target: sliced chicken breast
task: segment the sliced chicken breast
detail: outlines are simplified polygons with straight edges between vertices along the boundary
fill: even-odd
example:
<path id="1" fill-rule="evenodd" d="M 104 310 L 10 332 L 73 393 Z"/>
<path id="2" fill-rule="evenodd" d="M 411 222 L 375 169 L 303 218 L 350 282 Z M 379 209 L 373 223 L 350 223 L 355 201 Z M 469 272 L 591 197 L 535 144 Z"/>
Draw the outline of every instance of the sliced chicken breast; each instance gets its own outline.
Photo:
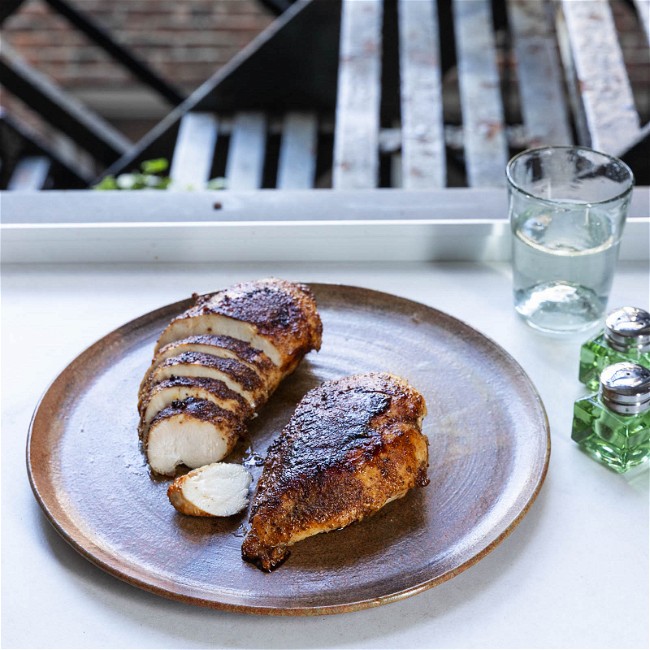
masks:
<path id="1" fill-rule="evenodd" d="M 149 424 L 159 412 L 176 402 L 180 402 L 190 397 L 209 401 L 222 408 L 231 412 L 244 420 L 252 416 L 253 411 L 249 403 L 238 393 L 232 390 L 222 381 L 205 377 L 172 377 L 154 385 L 148 393 L 146 400 L 143 405 L 139 429 L 141 437 L 145 435 Z"/>
<path id="2" fill-rule="evenodd" d="M 308 287 L 278 279 L 271 278 L 252 282 L 242 283 L 217 293 L 204 296 L 196 296 L 196 304 L 171 322 L 161 335 L 156 346 L 156 353 L 171 342 L 193 336 L 211 334 L 227 336 L 241 340 L 262 351 L 282 370 L 293 369 L 304 355 L 311 350 L 320 348 L 322 331 L 322 325 L 316 309 L 316 303 Z"/>
<path id="3" fill-rule="evenodd" d="M 244 426 L 240 417 L 208 401 L 192 398 L 188 398 L 162 410 L 152 421 L 143 441 L 148 461 L 152 470 L 157 474 L 173 476 L 177 466 L 182 465 L 195 468 L 222 460 L 231 452 L 240 436 L 244 433 Z"/>
<path id="4" fill-rule="evenodd" d="M 189 458 L 188 465 L 195 466 L 198 457 L 211 459 L 202 463 L 221 460 L 212 456 L 221 454 L 228 445 L 221 444 L 210 415 L 211 407 L 230 428 L 221 432 L 226 440 L 229 429 L 245 432 L 244 425 L 270 397 L 284 377 L 295 370 L 306 353 L 321 346 L 322 323 L 316 309 L 316 303 L 308 287 L 275 278 L 239 284 L 211 295 L 195 296 L 195 305 L 172 321 L 157 341 L 152 364 L 142 380 L 138 396 L 139 430 L 144 441 L 151 439 L 160 442 L 153 455 L 163 457 L 166 448 L 173 458 Z M 173 448 L 173 429 L 179 427 L 182 448 Z M 209 444 L 220 445 L 219 452 L 205 453 L 200 449 Z M 153 471 L 173 472 L 167 461 Z M 193 456 L 190 440 L 196 441 L 200 448 Z M 194 404 L 204 404 L 199 413 L 196 408 Z M 196 432 L 189 439 L 186 431 Z M 230 413 L 229 420 L 222 413 Z"/>
<path id="5" fill-rule="evenodd" d="M 251 508 L 250 527 L 242 546 L 242 557 L 268 572 L 282 563 L 289 554 L 289 547 L 307 537 L 341 528 L 375 513 L 388 503 L 403 496 L 413 487 L 427 485 L 428 441 L 421 431 L 421 423 L 426 411 L 424 398 L 403 379 L 386 373 L 370 373 L 327 382 L 306 394 L 278 439 L 270 447 Z"/>
<path id="6" fill-rule="evenodd" d="M 198 352 L 238 360 L 259 375 L 261 379 L 274 388 L 280 383 L 283 376 L 267 355 L 244 342 L 227 336 L 211 335 L 198 335 L 175 341 L 165 346 L 155 355 L 150 368 L 145 375 L 140 386 L 139 397 L 141 402 L 146 396 L 146 392 L 151 384 L 150 378 L 152 371 L 167 359 L 185 352 Z"/>
<path id="7" fill-rule="evenodd" d="M 168 497 L 173 506 L 182 514 L 203 517 L 209 517 L 214 516 L 223 517 L 232 516 L 247 507 L 249 500 L 249 487 L 252 481 L 252 475 L 241 465 L 217 462 L 193 470 L 175 480 L 168 488 Z"/>
<path id="8" fill-rule="evenodd" d="M 154 370 L 151 376 L 151 386 L 173 377 L 203 377 L 221 381 L 231 390 L 239 394 L 246 400 L 253 410 L 265 402 L 268 396 L 268 388 L 255 372 L 240 362 L 234 359 L 227 359 L 197 352 L 186 352 L 177 356 L 169 358 Z"/>

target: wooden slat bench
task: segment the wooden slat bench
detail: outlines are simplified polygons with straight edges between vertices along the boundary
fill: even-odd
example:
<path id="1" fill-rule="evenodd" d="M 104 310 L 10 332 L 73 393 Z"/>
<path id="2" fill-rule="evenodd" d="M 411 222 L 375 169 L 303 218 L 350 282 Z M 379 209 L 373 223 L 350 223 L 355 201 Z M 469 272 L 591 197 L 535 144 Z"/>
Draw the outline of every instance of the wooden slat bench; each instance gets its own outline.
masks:
<path id="1" fill-rule="evenodd" d="M 570 144 L 572 140 L 568 110 L 564 95 L 563 77 L 555 36 L 551 6 L 539 0 L 508 0 L 507 6 L 509 22 L 513 41 L 521 101 L 523 122 L 527 131 L 528 147 L 551 143 L 561 145 Z"/>
<path id="2" fill-rule="evenodd" d="M 8 184 L 7 189 L 15 191 L 35 191 L 45 188 L 47 179 L 50 172 L 51 162 L 46 156 L 29 156 L 20 160 L 14 169 Z"/>
<path id="3" fill-rule="evenodd" d="M 315 181 L 316 163 L 316 151 L 318 132 L 317 116 L 313 113 L 290 112 L 284 117 L 281 146 L 278 163 L 277 184 L 277 189 L 308 189 L 313 187 Z"/>
<path id="4" fill-rule="evenodd" d="M 499 186 L 504 184 L 504 170 L 508 157 L 507 143 L 505 137 L 505 125 L 495 44 L 489 0 L 454 0 L 453 5 L 457 49 L 459 85 L 464 127 L 465 145 L 464 144 L 468 182 L 469 186 Z"/>
<path id="5" fill-rule="evenodd" d="M 635 155 L 643 178 L 643 150 L 648 141 L 647 114 L 641 120 L 619 44 L 609 0 L 467 0 L 439 3 L 435 0 L 306 0 L 293 6 L 228 69 L 205 84 L 109 172 L 126 171 L 149 157 L 173 156 L 173 176 L 187 179 L 187 166 L 195 170 L 189 175 L 203 183 L 210 172 L 225 176 L 227 189 L 301 189 L 321 187 L 350 190 L 378 188 L 434 189 L 452 186 L 503 187 L 505 162 L 517 151 L 546 144 L 582 144 L 620 156 Z M 196 114 L 206 114 L 212 135 L 196 137 L 195 146 L 208 150 L 185 155 L 188 121 Z M 635 0 L 641 31 L 645 0 Z M 280 59 L 287 70 L 283 77 L 275 67 Z M 296 87 L 298 68 L 307 70 Z M 250 94 L 257 83 L 265 92 Z M 316 35 L 326 34 L 318 49 Z"/>
<path id="6" fill-rule="evenodd" d="M 360 189 L 377 186 L 378 178 L 379 138 L 381 87 L 381 54 L 382 0 L 364 0 L 360 2 L 344 0 L 342 10 L 335 139 L 334 150 L 333 185 L 335 189 Z"/>
<path id="7" fill-rule="evenodd" d="M 179 190 L 202 189 L 210 178 L 214 153 L 214 149 L 216 145 L 218 124 L 215 116 L 209 113 L 189 112 L 183 116 L 181 120 L 170 171 L 170 175 L 174 188 Z"/>
<path id="8" fill-rule="evenodd" d="M 261 188 L 266 148 L 266 118 L 263 113 L 250 111 L 237 114 L 234 121 L 226 174 L 227 188 L 235 190 L 253 190 Z"/>
<path id="9" fill-rule="evenodd" d="M 608 0 L 590 0 L 578 2 L 571 0 L 562 0 L 562 19 L 559 26 L 560 42 L 564 49 L 565 68 L 572 97 L 580 141 L 607 152 L 619 153 L 634 141 L 640 130 L 640 123 Z"/>
<path id="10" fill-rule="evenodd" d="M 428 0 L 400 0 L 398 5 L 399 25 L 399 34 L 401 121 L 402 125 L 401 142 L 402 157 L 401 162 L 401 185 L 406 189 L 444 187 L 446 182 L 446 165 L 443 120 L 443 107 L 438 20 L 436 5 Z"/>
<path id="11" fill-rule="evenodd" d="M 280 136 L 280 143 L 276 174 L 276 186 L 280 189 L 309 189 L 314 187 L 316 164 L 316 146 L 318 134 L 318 116 L 311 112 L 292 111 L 285 114 L 281 120 L 274 120 L 270 126 L 262 112 L 241 112 L 231 116 L 218 116 L 205 112 L 189 112 L 181 118 L 171 163 L 170 175 L 173 190 L 202 190 L 213 176 L 212 170 L 216 167 L 225 167 L 223 183 L 227 189 L 253 190 L 262 188 L 268 138 L 274 136 Z M 217 142 L 228 138 L 227 158 L 215 161 Z"/>

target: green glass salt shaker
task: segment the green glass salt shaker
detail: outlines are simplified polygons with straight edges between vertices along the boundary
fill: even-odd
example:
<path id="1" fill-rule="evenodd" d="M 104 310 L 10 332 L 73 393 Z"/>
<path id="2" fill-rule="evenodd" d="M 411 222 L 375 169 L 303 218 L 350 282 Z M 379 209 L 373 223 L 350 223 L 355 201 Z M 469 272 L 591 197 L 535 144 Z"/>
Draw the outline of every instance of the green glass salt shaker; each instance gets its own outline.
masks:
<path id="1" fill-rule="evenodd" d="M 624 473 L 632 468 L 648 461 L 650 457 L 650 369 L 631 362 L 620 362 L 607 367 L 601 373 L 598 393 L 577 400 L 574 405 L 574 414 L 571 438 L 586 452 L 593 458 L 619 473 Z"/>
<path id="2" fill-rule="evenodd" d="M 580 352 L 579 380 L 592 390 L 598 390 L 600 374 L 604 368 L 617 362 L 628 361 L 650 368 L 650 313 L 637 307 L 622 307 L 609 313 L 606 319 L 604 328 L 601 332 L 584 343 Z"/>

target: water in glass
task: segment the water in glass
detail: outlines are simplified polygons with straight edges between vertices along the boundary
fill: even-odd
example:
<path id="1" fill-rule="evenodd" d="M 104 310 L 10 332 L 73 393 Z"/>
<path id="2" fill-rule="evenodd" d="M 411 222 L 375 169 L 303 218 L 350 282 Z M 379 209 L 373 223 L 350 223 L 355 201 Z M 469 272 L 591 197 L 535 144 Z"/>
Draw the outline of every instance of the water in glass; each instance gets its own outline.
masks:
<path id="1" fill-rule="evenodd" d="M 521 215 L 512 215 L 514 288 L 515 309 L 534 327 L 544 331 L 583 331 L 598 322 L 605 308 L 613 277 L 613 273 L 618 251 L 618 241 L 612 219 L 606 208 L 569 202 L 560 202 L 553 205 L 539 205 L 526 209 Z"/>

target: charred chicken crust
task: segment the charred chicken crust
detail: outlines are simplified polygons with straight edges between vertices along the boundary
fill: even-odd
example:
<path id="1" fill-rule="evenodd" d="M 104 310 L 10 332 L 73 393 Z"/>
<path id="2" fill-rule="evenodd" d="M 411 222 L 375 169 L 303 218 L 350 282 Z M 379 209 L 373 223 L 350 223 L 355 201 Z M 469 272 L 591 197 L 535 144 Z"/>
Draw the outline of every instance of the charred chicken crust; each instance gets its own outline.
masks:
<path id="1" fill-rule="evenodd" d="M 151 423 L 150 430 L 154 428 L 156 424 L 165 419 L 179 415 L 183 415 L 194 419 L 211 423 L 222 424 L 232 428 L 233 434 L 239 435 L 243 433 L 245 429 L 240 417 L 236 414 L 230 411 L 224 409 L 209 401 L 195 398 L 186 398 L 188 399 L 173 402 L 170 406 L 163 409 L 154 417 Z M 148 434 L 144 440 L 145 446 L 148 441 Z"/>
<path id="2" fill-rule="evenodd" d="M 263 376 L 272 376 L 276 370 L 270 359 L 261 351 L 252 347 L 247 343 L 229 336 L 207 334 L 191 336 L 178 340 L 173 341 L 162 348 L 153 358 L 150 368 L 144 376 L 139 389 L 139 406 L 145 399 L 151 383 L 151 375 L 155 368 L 168 358 L 177 356 L 184 352 L 199 352 L 238 359 Z"/>
<path id="3" fill-rule="evenodd" d="M 312 293 L 306 286 L 272 278 L 238 284 L 228 289 L 204 296 L 194 296 L 196 304 L 170 322 L 158 339 L 151 365 L 141 383 L 138 402 L 140 418 L 139 430 L 150 466 L 154 472 L 171 475 L 179 463 L 194 468 L 222 460 L 232 449 L 234 439 L 246 431 L 245 423 L 263 406 L 285 377 L 295 370 L 307 352 L 321 347 L 322 325 Z"/>
<path id="4" fill-rule="evenodd" d="M 242 418 L 248 418 L 252 416 L 253 410 L 246 400 L 238 393 L 232 390 L 222 381 L 206 377 L 173 377 L 153 385 L 147 394 L 142 406 L 139 427 L 140 438 L 144 435 L 153 417 L 164 408 L 171 405 L 174 401 L 179 402 L 190 397 L 207 400 L 229 411 L 240 414 Z M 158 404 L 151 415 L 149 407 L 167 395 L 182 395 L 173 399 L 167 398 L 162 408 Z"/>
<path id="5" fill-rule="evenodd" d="M 401 378 L 385 373 L 371 373 L 328 382 L 308 393 L 300 403 L 290 421 L 270 448 L 251 508 L 250 529 L 242 545 L 242 557 L 268 572 L 288 558 L 290 545 L 309 536 L 344 527 L 377 511 L 390 501 L 404 496 L 412 487 L 427 485 L 428 441 L 421 431 L 421 423 L 426 411 L 425 399 Z"/>
<path id="6" fill-rule="evenodd" d="M 228 334 L 238 330 L 236 337 L 249 342 L 255 347 L 261 347 L 282 370 L 294 369 L 300 359 L 312 349 L 321 349 L 322 325 L 311 290 L 305 285 L 293 283 L 275 278 L 268 278 L 256 281 L 241 283 L 213 294 L 194 295 L 195 305 L 173 320 L 160 336 L 156 348 L 156 352 L 172 341 L 189 335 Z"/>

